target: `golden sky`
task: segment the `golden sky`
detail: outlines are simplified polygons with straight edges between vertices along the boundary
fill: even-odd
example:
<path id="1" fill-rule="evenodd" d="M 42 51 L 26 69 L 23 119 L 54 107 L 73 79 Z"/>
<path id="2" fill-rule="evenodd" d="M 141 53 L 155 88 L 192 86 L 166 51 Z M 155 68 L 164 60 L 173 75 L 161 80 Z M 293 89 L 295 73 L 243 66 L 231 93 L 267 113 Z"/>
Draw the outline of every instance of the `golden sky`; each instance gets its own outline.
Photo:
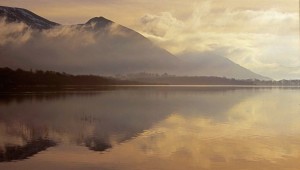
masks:
<path id="1" fill-rule="evenodd" d="M 38 2 L 33 0 L 0 0 L 0 5 L 20 7 L 28 9 L 44 17 L 56 22 L 63 24 L 71 24 L 84 23 L 89 19 L 96 16 L 103 16 L 118 23 L 138 31 L 158 45 L 177 55 L 182 55 L 190 51 L 197 52 L 211 51 L 226 57 L 243 66 L 257 73 L 277 79 L 288 78 L 300 78 L 299 30 L 299 0 L 186 0 L 163 0 L 159 1 L 137 0 L 88 0 L 84 1 L 76 0 L 62 0 L 58 1 L 46 0 L 42 0 Z"/>

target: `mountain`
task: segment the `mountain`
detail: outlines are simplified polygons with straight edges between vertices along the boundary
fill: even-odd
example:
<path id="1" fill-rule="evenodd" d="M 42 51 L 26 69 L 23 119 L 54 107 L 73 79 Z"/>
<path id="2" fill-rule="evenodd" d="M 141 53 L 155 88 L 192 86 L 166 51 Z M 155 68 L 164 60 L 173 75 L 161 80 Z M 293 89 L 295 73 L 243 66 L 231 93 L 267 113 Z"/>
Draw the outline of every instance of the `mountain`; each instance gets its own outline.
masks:
<path id="1" fill-rule="evenodd" d="M 126 74 L 142 72 L 157 73 L 161 74 L 166 73 L 184 76 L 189 75 L 197 76 L 201 75 L 248 79 L 249 78 L 263 79 L 265 78 L 237 65 L 224 57 L 219 57 L 220 59 L 211 58 L 211 62 L 207 62 L 201 56 L 196 62 L 189 59 L 190 57 L 175 56 L 163 49 L 157 46 L 138 32 L 123 26 L 103 17 L 95 17 L 82 24 L 67 26 L 61 25 L 43 18 L 25 9 L 6 7 L 0 7 L 0 17 L 6 18 L 7 24 L 0 31 L 4 31 L 4 36 L 0 44 L 0 67 L 7 67 L 29 69 L 53 70 L 61 72 L 66 72 L 74 74 L 96 74 L 107 75 Z M 11 29 L 10 23 L 19 23 L 24 22 L 31 29 L 27 30 L 21 30 Z"/>
<path id="2" fill-rule="evenodd" d="M 49 29 L 59 25 L 59 24 L 48 20 L 37 15 L 30 11 L 25 9 L 19 8 L 8 7 L 0 6 L 0 17 L 5 17 L 7 22 L 22 22 L 24 23 L 30 27 L 36 29 Z"/>
<path id="3" fill-rule="evenodd" d="M 208 76 L 206 75 L 213 76 L 226 77 L 240 79 L 253 79 L 270 80 L 270 78 L 262 76 L 251 71 L 237 64 L 225 57 L 220 56 L 216 54 L 209 52 L 200 53 L 194 52 L 188 52 L 178 55 L 179 59 L 186 61 L 190 68 L 190 75 L 199 76 Z"/>

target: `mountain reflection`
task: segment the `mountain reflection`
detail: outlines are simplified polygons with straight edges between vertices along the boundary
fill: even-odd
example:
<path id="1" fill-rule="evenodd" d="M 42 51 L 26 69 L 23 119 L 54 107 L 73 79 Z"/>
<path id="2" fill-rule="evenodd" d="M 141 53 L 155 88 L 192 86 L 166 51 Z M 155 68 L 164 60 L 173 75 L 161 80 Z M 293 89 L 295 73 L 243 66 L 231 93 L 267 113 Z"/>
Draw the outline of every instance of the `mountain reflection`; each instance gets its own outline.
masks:
<path id="1" fill-rule="evenodd" d="M 232 93 L 236 88 L 189 88 L 175 87 L 171 88 L 157 87 L 153 88 L 149 87 L 139 88 L 123 87 L 118 89 L 106 89 L 101 91 L 93 92 L 81 91 L 83 92 L 67 92 L 31 93 L 24 95 L 18 95 L 10 94 L 2 95 L 0 105 L 1 109 L 0 114 L 0 132 L 1 137 L 0 146 L 3 154 L 15 154 L 13 152 L 21 154 L 20 156 L 14 156 L 9 159 L 1 159 L 1 161 L 8 161 L 18 159 L 22 159 L 38 152 L 29 151 L 27 147 L 35 147 L 31 150 L 41 150 L 47 148 L 39 145 L 42 141 L 46 142 L 46 146 L 52 146 L 56 143 L 71 143 L 87 147 L 92 150 L 97 151 L 104 151 L 123 141 L 131 139 L 149 128 L 154 124 L 164 119 L 176 110 L 187 109 L 196 101 L 201 110 L 206 109 L 206 114 L 218 114 L 219 107 L 202 107 L 212 104 L 205 102 L 209 91 L 214 92 L 220 98 L 216 102 L 221 101 L 223 93 Z M 229 107 L 236 102 L 232 100 L 223 104 L 223 107 Z M 236 96 L 238 100 L 246 96 Z M 16 151 L 19 149 L 27 153 Z M 7 149 L 14 147 L 18 149 Z M 51 145 L 47 144 L 51 140 Z"/>
<path id="2" fill-rule="evenodd" d="M 49 168 L 56 169 L 49 164 L 54 163 L 66 168 L 75 162 L 77 167 L 93 167 L 93 169 L 139 169 L 233 169 L 262 167 L 266 169 L 292 169 L 300 166 L 298 162 L 300 155 L 300 128 L 299 103 L 300 99 L 299 90 L 295 89 L 241 88 L 230 88 L 174 87 L 170 88 L 156 87 L 131 88 L 125 87 L 119 89 L 92 93 L 81 93 L 60 95 L 40 100 L 31 95 L 28 100 L 23 98 L 22 102 L 16 102 L 12 97 L 8 103 L 0 102 L 0 157 L 1 162 L 22 159 L 46 149 L 42 154 L 37 154 L 40 160 L 45 160 Z M 39 165 L 33 159 L 29 159 L 35 165 Z M 20 163 L 16 163 L 15 166 L 25 166 Z M 95 151 L 103 153 L 97 155 Z M 50 158 L 53 162 L 48 162 Z"/>
<path id="3" fill-rule="evenodd" d="M 0 162 L 3 162 L 15 160 L 20 160 L 25 159 L 39 152 L 47 149 L 48 148 L 56 145 L 55 142 L 52 141 L 47 139 L 39 139 L 37 140 L 32 140 L 24 145 L 22 146 L 13 145 L 11 146 L 7 145 L 3 148 L 0 151 Z"/>

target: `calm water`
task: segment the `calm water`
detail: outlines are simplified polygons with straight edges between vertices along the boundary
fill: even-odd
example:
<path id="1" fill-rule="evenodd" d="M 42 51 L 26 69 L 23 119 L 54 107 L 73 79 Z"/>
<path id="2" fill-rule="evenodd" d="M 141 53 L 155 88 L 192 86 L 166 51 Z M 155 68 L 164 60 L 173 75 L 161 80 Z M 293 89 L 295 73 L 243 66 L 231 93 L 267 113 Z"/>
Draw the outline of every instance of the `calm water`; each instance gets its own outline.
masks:
<path id="1" fill-rule="evenodd" d="M 116 87 L 93 91 L 43 92 L 36 93 L 0 94 L 0 169 L 76 169 L 135 170 L 233 170 L 251 170 L 255 169 L 268 170 L 300 170 L 300 89 L 294 88 L 263 88 L 213 87 Z"/>

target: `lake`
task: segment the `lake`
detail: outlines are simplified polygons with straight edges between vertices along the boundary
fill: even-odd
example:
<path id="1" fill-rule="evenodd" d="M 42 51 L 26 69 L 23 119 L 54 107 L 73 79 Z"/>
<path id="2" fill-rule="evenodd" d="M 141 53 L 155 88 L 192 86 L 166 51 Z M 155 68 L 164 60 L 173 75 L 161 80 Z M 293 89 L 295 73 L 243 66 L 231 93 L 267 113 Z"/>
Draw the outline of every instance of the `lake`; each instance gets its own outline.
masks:
<path id="1" fill-rule="evenodd" d="M 48 91 L 13 93 L 1 93 L 0 98 L 0 169 L 6 170 L 21 169 L 81 169 L 128 170 L 222 170 L 251 170 L 255 169 L 268 170 L 300 170 L 300 88 L 218 86 L 113 86 L 94 90 L 88 89 L 82 90 Z"/>

